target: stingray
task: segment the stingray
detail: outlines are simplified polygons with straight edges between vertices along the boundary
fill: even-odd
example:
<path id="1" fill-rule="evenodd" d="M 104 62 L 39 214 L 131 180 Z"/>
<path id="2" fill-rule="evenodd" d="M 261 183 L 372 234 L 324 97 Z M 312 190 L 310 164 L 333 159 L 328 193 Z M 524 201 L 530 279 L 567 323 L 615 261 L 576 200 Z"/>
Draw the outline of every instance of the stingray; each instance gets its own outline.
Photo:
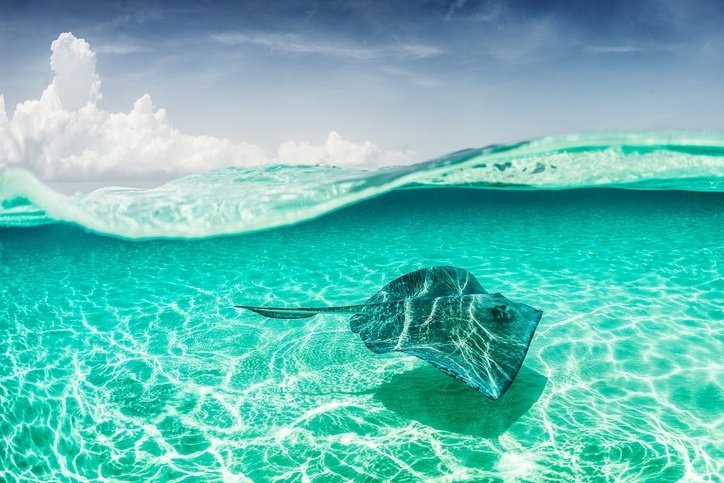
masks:
<path id="1" fill-rule="evenodd" d="M 436 368 L 476 389 L 492 400 L 500 398 L 506 391 L 520 370 L 542 312 L 527 305 L 510 301 L 499 293 L 487 293 L 472 273 L 463 269 L 450 266 L 433 266 L 406 274 L 390 282 L 363 304 L 332 307 L 307 307 L 291 308 L 238 305 L 234 307 L 250 310 L 266 317 L 282 319 L 302 319 L 322 313 L 351 314 L 350 329 L 359 335 L 367 348 L 376 353 L 402 352 L 418 357 Z"/>

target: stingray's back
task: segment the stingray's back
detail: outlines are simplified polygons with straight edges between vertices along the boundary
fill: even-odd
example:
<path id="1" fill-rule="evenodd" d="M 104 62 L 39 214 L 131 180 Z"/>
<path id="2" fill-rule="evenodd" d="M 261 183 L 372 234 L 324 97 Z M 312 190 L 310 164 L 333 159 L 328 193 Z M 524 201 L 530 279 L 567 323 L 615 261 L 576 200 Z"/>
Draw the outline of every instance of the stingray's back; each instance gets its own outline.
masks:
<path id="1" fill-rule="evenodd" d="M 417 270 L 406 274 L 390 282 L 367 300 L 366 305 L 386 303 L 411 299 L 432 299 L 440 297 L 473 294 L 483 294 L 487 293 L 472 273 L 461 268 L 450 266 L 435 266 Z M 353 316 L 350 320 L 350 327 L 353 332 L 358 333 L 363 325 L 369 320 L 367 315 L 360 314 Z"/>
<path id="2" fill-rule="evenodd" d="M 516 304 L 497 294 L 489 295 L 469 271 L 454 267 L 442 266 L 418 270 L 393 280 L 367 301 L 368 310 L 349 319 L 352 331 L 359 334 L 367 348 L 377 353 L 398 351 L 419 357 L 437 368 L 477 389 L 492 399 L 497 399 L 506 391 L 519 371 L 542 313 L 524 304 Z"/>

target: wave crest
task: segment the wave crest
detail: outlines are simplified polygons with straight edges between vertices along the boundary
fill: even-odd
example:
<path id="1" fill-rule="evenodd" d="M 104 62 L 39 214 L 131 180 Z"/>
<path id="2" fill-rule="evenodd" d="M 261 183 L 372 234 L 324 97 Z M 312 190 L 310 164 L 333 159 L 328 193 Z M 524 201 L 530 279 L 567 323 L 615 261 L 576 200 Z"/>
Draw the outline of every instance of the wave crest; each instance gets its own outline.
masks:
<path id="1" fill-rule="evenodd" d="M 180 178 L 155 189 L 106 188 L 66 197 L 50 189 L 26 171 L 7 170 L 0 173 L 0 226 L 29 226 L 57 222 L 76 223 L 91 231 L 127 238 L 195 238 L 254 231 L 300 222 L 396 189 L 411 187 L 444 187 L 457 186 L 508 189 L 567 189 L 597 187 L 708 191 L 724 191 L 724 134 L 667 134 L 622 133 L 618 134 L 593 134 L 546 138 L 520 143 L 464 150 L 412 166 L 387 168 L 371 171 L 325 166 L 278 165 L 249 168 L 228 168 Z"/>

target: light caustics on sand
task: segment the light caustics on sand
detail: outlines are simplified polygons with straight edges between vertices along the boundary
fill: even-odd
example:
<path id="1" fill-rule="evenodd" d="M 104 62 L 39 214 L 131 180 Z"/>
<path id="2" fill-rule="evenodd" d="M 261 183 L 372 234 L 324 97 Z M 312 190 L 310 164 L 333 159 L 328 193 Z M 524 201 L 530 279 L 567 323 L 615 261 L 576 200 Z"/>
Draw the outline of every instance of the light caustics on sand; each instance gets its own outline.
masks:
<path id="1" fill-rule="evenodd" d="M 500 398 L 507 390 L 519 372 L 542 312 L 524 304 L 514 303 L 498 293 L 488 294 L 472 273 L 460 268 L 447 266 L 437 266 L 422 269 L 406 274 L 390 282 L 362 305 L 330 307 L 275 307 L 239 305 L 235 307 L 253 311 L 268 318 L 287 319 L 307 318 L 321 313 L 336 314 L 352 314 L 350 325 L 352 332 L 359 334 L 366 347 L 377 354 L 398 351 L 413 355 L 474 388 L 493 400 Z"/>
<path id="2" fill-rule="evenodd" d="M 280 166 L 215 171 L 180 179 L 154 190 L 109 189 L 68 197 L 53 192 L 27 173 L 8 170 L 0 177 L 0 481 L 134 480 L 279 481 L 371 480 L 388 481 L 716 481 L 722 473 L 724 295 L 724 180 L 721 136 L 620 134 L 561 138 L 461 152 L 412 167 L 365 172 L 318 166 Z M 346 314 L 274 322 L 232 307 L 241 302 L 276 308 L 303 301 L 314 307 L 355 305 L 363 294 L 373 294 L 402 274 L 442 263 L 467 268 L 487 286 L 545 311 L 514 383 L 495 401 L 416 358 L 397 353 L 370 356 L 365 319 L 348 331 Z M 566 189 L 610 187 L 631 189 Z"/>
<path id="3" fill-rule="evenodd" d="M 594 134 L 549 138 L 515 144 L 465 150 L 412 166 L 386 168 L 370 171 L 324 166 L 262 166 L 255 168 L 228 168 L 180 178 L 155 189 L 106 188 L 69 197 L 54 192 L 25 171 L 10 170 L 0 173 L 0 226 L 29 226 L 60 221 L 78 224 L 91 231 L 127 238 L 194 238 L 246 232 L 290 224 L 324 215 L 329 212 L 397 189 L 409 187 L 445 187 L 458 186 L 506 189 L 568 189 L 592 187 L 622 187 L 634 189 L 665 189 L 704 191 L 724 190 L 724 134 L 661 134 L 623 133 L 618 134 Z"/>

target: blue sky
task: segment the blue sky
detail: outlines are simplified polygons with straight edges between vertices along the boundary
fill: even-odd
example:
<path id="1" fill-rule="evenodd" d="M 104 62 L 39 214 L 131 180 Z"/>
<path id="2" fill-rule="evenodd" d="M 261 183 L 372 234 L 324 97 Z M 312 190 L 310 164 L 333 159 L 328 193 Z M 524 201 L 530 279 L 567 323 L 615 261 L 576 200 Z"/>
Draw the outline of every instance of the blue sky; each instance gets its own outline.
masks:
<path id="1" fill-rule="evenodd" d="M 593 130 L 724 129 L 724 2 L 718 1 L 460 1 L 380 2 L 375 1 L 283 2 L 247 1 L 202 2 L 162 1 L 52 2 L 6 0 L 0 6 L 0 87 L 9 117 L 16 103 L 38 98 L 54 76 L 48 65 L 50 43 L 64 31 L 86 40 L 95 53 L 103 96 L 97 105 L 109 112 L 128 112 L 137 98 L 148 92 L 155 107 L 163 107 L 172 125 L 184 134 L 223 137 L 235 142 L 245 141 L 271 151 L 286 140 L 322 144 L 332 130 L 357 143 L 370 140 L 382 150 L 415 153 L 415 159 L 425 159 L 458 149 L 553 134 Z"/>

